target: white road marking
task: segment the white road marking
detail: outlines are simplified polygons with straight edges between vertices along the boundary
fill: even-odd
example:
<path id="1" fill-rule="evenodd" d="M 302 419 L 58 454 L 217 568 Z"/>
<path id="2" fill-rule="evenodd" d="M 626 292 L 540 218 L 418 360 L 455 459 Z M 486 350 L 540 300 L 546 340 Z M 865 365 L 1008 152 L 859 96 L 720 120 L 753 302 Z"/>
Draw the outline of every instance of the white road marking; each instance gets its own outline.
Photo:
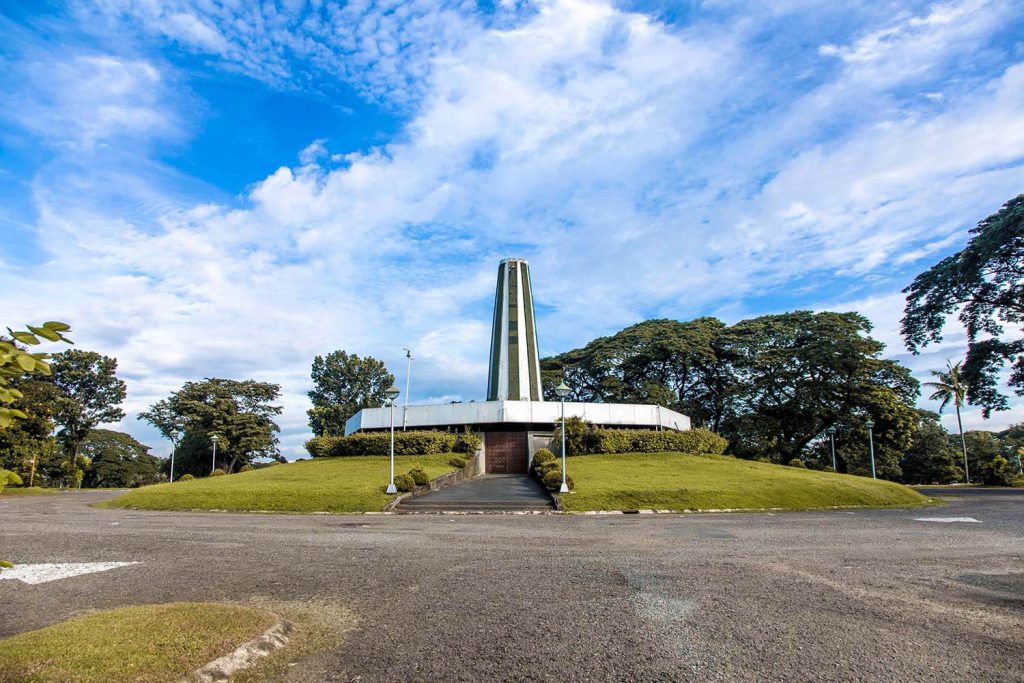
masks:
<path id="1" fill-rule="evenodd" d="M 927 522 L 950 523 L 981 523 L 980 520 L 970 517 L 930 517 L 926 518 L 915 518 L 915 521 Z"/>
<path id="2" fill-rule="evenodd" d="M 80 575 L 111 570 L 119 567 L 140 564 L 140 562 L 94 562 L 92 563 L 56 563 L 17 565 L 12 569 L 7 569 L 0 571 L 0 580 L 19 580 L 28 584 L 39 584 Z"/>

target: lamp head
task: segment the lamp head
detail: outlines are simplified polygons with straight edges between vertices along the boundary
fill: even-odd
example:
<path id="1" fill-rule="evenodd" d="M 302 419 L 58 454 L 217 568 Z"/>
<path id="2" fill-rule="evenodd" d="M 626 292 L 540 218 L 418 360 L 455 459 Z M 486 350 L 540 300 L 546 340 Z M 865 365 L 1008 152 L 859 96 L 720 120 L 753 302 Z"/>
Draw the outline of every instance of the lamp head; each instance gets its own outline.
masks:
<path id="1" fill-rule="evenodd" d="M 400 393 L 400 390 L 394 385 L 385 390 L 385 395 L 390 401 L 394 401 L 395 397 L 396 399 Z"/>
<path id="2" fill-rule="evenodd" d="M 572 390 L 565 384 L 563 380 L 554 390 L 555 394 L 562 399 L 568 397 Z"/>
<path id="3" fill-rule="evenodd" d="M 833 435 L 837 432 L 835 426 L 829 426 L 826 431 L 829 435 Z"/>
<path id="4" fill-rule="evenodd" d="M 217 443 L 219 439 L 219 436 L 215 434 L 210 436 L 211 440 L 213 443 Z"/>
<path id="5" fill-rule="evenodd" d="M 868 419 L 865 423 L 866 428 L 870 430 L 875 426 L 874 420 Z"/>

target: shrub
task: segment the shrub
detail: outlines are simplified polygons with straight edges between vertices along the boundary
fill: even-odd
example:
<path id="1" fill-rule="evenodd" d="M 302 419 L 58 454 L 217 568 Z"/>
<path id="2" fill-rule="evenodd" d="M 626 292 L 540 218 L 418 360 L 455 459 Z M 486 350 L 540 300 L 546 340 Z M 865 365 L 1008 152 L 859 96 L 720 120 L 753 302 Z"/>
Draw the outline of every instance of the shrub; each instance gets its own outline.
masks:
<path id="1" fill-rule="evenodd" d="M 417 486 L 421 486 L 429 484 L 430 479 L 426 472 L 420 468 L 415 468 L 409 471 L 409 475 L 413 480 Z"/>
<path id="2" fill-rule="evenodd" d="M 467 461 L 461 457 L 456 456 L 449 459 L 448 464 L 461 470 L 467 466 Z"/>
<path id="3" fill-rule="evenodd" d="M 552 469 L 560 469 L 560 462 L 556 460 L 550 460 L 552 461 L 547 461 L 541 464 L 539 468 L 538 468 L 541 474 L 541 476 Z"/>
<path id="4" fill-rule="evenodd" d="M 21 486 L 23 482 L 19 475 L 13 471 L 4 469 L 0 469 L 0 492 L 8 485 L 15 486 Z"/>
<path id="5" fill-rule="evenodd" d="M 551 491 L 559 491 L 562 481 L 562 471 L 560 466 L 555 468 L 550 469 L 542 475 L 542 481 L 545 487 Z M 566 482 L 571 491 L 574 487 L 574 483 L 571 477 L 566 477 Z"/>
<path id="6" fill-rule="evenodd" d="M 252 465 L 248 463 L 244 465 L 239 469 L 239 472 L 244 472 L 253 471 L 254 469 Z"/>
<path id="7" fill-rule="evenodd" d="M 599 429 L 593 431 L 591 453 L 623 453 L 632 452 L 647 453 L 673 451 L 694 454 L 707 454 L 720 455 L 724 453 L 728 445 L 727 440 L 705 429 L 695 429 L 682 432 L 670 431 Z M 569 448 L 570 453 L 574 452 Z"/>
<path id="8" fill-rule="evenodd" d="M 556 461 L 556 458 L 550 450 L 546 448 L 541 448 L 533 455 L 531 466 L 535 469 L 540 468 L 544 463 Z"/>
<path id="9" fill-rule="evenodd" d="M 799 468 L 805 468 L 806 470 L 806 465 L 802 459 L 798 458 L 794 458 L 787 462 L 787 466 Z"/>
<path id="10" fill-rule="evenodd" d="M 830 466 L 825 466 L 822 470 L 823 472 L 834 473 L 837 471 L 832 467 Z"/>
<path id="11" fill-rule="evenodd" d="M 306 442 L 305 447 L 314 458 L 325 457 L 376 455 L 388 455 L 390 451 L 390 432 L 375 432 L 353 434 L 347 437 L 335 436 L 326 436 L 316 437 Z M 422 455 L 446 453 L 453 451 L 456 441 L 456 436 L 445 432 L 423 431 L 395 432 L 395 455 Z"/>
<path id="12" fill-rule="evenodd" d="M 400 474 L 395 476 L 394 481 L 396 487 L 399 492 L 407 492 L 412 491 L 415 487 L 415 482 L 411 476 L 407 474 Z"/>
<path id="13" fill-rule="evenodd" d="M 590 452 L 598 452 L 593 450 L 597 431 L 591 423 L 579 417 L 574 416 L 565 418 L 566 427 L 565 436 L 567 455 L 578 455 Z M 555 422 L 554 443 L 561 443 L 561 419 Z"/>
<path id="14" fill-rule="evenodd" d="M 982 465 L 982 479 L 984 484 L 992 486 L 1013 486 L 1017 477 L 1017 472 L 1010 464 L 1007 459 L 1001 456 L 997 456 L 989 463 Z"/>
<path id="15" fill-rule="evenodd" d="M 463 432 L 459 435 L 454 447 L 455 452 L 463 452 L 470 456 L 474 455 L 480 448 L 482 444 L 481 438 L 471 432 L 467 425 Z"/>
<path id="16" fill-rule="evenodd" d="M 227 473 L 223 470 L 224 469 L 218 468 L 216 469 L 215 469 L 211 472 L 210 477 L 214 477 L 223 476 Z"/>
<path id="17" fill-rule="evenodd" d="M 195 479 L 195 478 L 192 474 L 186 473 L 178 478 L 177 481 L 181 482 L 184 481 L 191 481 Z"/>
<path id="18" fill-rule="evenodd" d="M 760 456 L 760 457 L 754 459 L 755 462 L 757 462 L 769 464 L 774 464 L 774 461 L 770 458 L 764 456 Z"/>

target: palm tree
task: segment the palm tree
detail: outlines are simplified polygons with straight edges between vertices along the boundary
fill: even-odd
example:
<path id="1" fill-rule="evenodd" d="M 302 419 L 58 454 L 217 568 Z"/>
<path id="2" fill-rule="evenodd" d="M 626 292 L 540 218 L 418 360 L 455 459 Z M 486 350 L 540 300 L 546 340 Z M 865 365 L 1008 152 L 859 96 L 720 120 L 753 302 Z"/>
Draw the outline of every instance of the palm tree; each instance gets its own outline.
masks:
<path id="1" fill-rule="evenodd" d="M 934 393 L 930 396 L 930 400 L 937 400 L 941 401 L 939 409 L 940 413 L 952 401 L 955 407 L 964 460 L 966 481 L 970 484 L 966 445 L 960 411 L 965 400 L 966 388 L 962 378 L 960 361 L 954 364 L 947 360 L 948 372 L 936 371 L 931 371 L 932 375 L 937 381 L 924 383 L 925 386 L 935 389 Z"/>

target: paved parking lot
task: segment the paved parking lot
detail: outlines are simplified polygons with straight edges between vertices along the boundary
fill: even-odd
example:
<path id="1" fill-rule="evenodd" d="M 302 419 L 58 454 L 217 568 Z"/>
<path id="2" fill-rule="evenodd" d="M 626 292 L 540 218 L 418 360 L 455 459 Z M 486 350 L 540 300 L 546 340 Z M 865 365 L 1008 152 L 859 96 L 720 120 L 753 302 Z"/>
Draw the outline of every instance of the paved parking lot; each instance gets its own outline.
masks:
<path id="1" fill-rule="evenodd" d="M 361 622 L 342 647 L 293 666 L 288 680 L 643 680 L 760 681 L 768 680 L 1019 681 L 1024 677 L 1024 497 L 1024 492 L 988 494 L 973 492 L 927 510 L 767 514 L 563 516 L 325 516 L 162 513 L 94 509 L 87 504 L 112 494 L 98 491 L 0 500 L 0 555 L 19 563 L 120 562 L 140 563 L 36 584 L 0 580 L 0 636 L 57 622 L 82 611 L 128 604 L 182 600 L 247 600 L 261 598 L 336 602 L 355 610 Z"/>

